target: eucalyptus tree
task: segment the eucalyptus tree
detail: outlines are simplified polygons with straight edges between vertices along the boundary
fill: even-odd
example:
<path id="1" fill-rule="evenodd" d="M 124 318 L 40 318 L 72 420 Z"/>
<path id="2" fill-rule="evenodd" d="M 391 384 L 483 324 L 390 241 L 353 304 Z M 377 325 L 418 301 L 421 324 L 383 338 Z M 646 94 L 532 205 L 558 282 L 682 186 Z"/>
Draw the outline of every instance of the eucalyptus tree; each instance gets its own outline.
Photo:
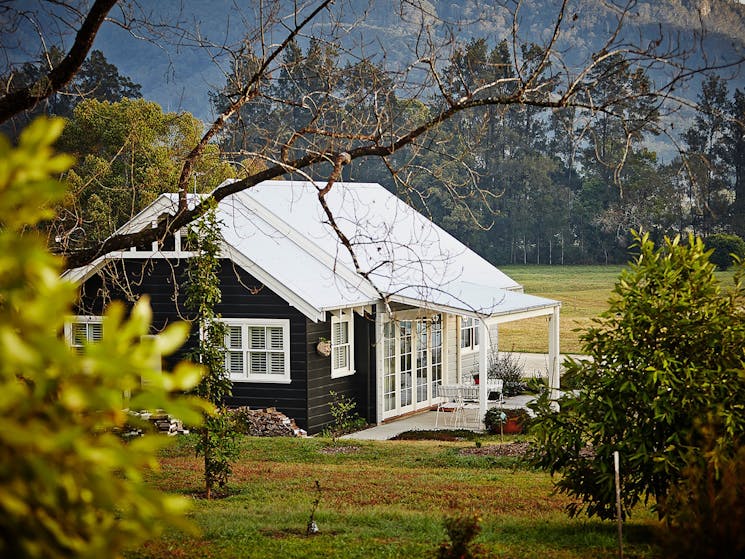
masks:
<path id="1" fill-rule="evenodd" d="M 708 235 L 725 218 L 729 204 L 728 196 L 729 184 L 729 168 L 727 157 L 726 139 L 728 115 L 728 91 L 726 83 L 721 77 L 714 75 L 704 81 L 698 98 L 701 110 L 696 114 L 693 124 L 682 134 L 686 148 L 684 156 L 690 183 L 690 192 L 694 215 L 692 225 L 699 234 Z"/>
<path id="2" fill-rule="evenodd" d="M 163 192 L 172 192 L 176 187 L 180 171 L 181 162 L 201 134 L 202 124 L 189 113 L 165 113 L 158 104 L 141 99 L 124 99 L 114 103 L 92 99 L 81 102 L 74 110 L 59 141 L 60 148 L 76 156 L 77 162 L 65 176 L 71 190 L 58 208 L 58 215 L 46 226 L 51 243 L 63 251 L 102 241 Z M 220 160 L 216 146 L 209 146 L 195 163 L 200 174 L 199 189 L 206 190 L 215 186 L 234 173 L 232 168 Z"/>

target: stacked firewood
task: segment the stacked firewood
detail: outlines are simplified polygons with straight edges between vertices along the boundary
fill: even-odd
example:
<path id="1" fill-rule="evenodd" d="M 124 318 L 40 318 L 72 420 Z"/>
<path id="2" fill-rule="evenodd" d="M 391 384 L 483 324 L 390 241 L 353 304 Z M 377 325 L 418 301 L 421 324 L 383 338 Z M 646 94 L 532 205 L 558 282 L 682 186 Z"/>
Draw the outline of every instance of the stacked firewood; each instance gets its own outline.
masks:
<path id="1" fill-rule="evenodd" d="M 272 437 L 286 436 L 295 437 L 307 436 L 306 432 L 298 427 L 293 420 L 274 408 L 260 409 L 251 409 L 248 407 L 239 407 L 230 410 L 237 430 L 242 433 L 253 436 Z"/>
<path id="2" fill-rule="evenodd" d="M 154 427 L 156 431 L 170 436 L 184 434 L 188 434 L 189 430 L 184 428 L 182 421 L 162 412 L 138 412 L 129 410 L 129 414 L 137 419 L 150 422 Z M 130 425 L 126 431 L 122 434 L 126 437 L 129 437 L 142 435 L 142 429 Z"/>

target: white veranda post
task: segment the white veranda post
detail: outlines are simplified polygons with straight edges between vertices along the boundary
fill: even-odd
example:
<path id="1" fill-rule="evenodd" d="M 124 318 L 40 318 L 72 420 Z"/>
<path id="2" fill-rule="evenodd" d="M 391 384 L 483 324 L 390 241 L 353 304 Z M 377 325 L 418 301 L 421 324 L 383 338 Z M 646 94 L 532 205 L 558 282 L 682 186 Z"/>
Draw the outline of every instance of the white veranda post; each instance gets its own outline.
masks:
<path id="1" fill-rule="evenodd" d="M 480 380 L 479 391 L 479 420 L 483 424 L 486 412 L 488 393 L 488 375 L 487 352 L 487 347 L 489 338 L 486 323 L 484 319 L 478 320 L 479 336 L 479 376 Z"/>
<path id="2" fill-rule="evenodd" d="M 553 312 L 549 319 L 549 379 L 550 397 L 552 401 L 558 399 L 560 386 L 560 362 L 559 333 L 560 311 L 558 306 L 553 308 Z"/>

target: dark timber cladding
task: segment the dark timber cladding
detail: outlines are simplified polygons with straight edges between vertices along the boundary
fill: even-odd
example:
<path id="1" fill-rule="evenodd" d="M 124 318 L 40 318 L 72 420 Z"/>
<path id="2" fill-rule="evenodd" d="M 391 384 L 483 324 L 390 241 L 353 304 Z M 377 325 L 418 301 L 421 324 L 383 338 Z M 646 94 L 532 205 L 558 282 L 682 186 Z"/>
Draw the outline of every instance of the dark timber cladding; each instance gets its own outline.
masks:
<path id="1" fill-rule="evenodd" d="M 351 398 L 356 404 L 355 412 L 370 422 L 375 422 L 375 379 L 374 315 L 361 316 L 355 313 L 354 318 L 354 360 L 355 374 L 338 378 L 331 378 L 330 358 L 319 356 L 315 350 L 320 337 L 331 338 L 330 321 L 315 323 L 307 321 L 308 340 L 308 433 L 317 433 L 333 421 L 330 411 L 332 400 L 330 395 L 332 391 L 341 396 Z"/>
<path id="2" fill-rule="evenodd" d="M 290 350 L 291 384 L 233 382 L 233 397 L 226 403 L 231 406 L 246 405 L 253 408 L 274 407 L 296 420 L 299 426 L 307 429 L 308 423 L 306 398 L 307 394 L 307 368 L 306 317 L 231 261 L 222 259 L 220 275 L 222 302 L 215 310 L 225 318 L 263 318 L 290 319 Z M 108 278 L 105 283 L 99 275 L 91 277 L 82 285 L 79 306 L 75 313 L 101 315 L 105 305 L 114 300 L 132 301 L 141 295 L 148 294 L 153 312 L 153 325 L 156 331 L 175 321 L 189 319 L 184 306 L 187 260 L 142 259 L 115 260 L 103 273 Z M 180 353 L 181 358 L 196 342 L 196 333 L 192 332 L 190 339 Z M 330 360 L 327 361 L 327 375 L 330 376 Z"/>
<path id="3" fill-rule="evenodd" d="M 290 353 L 291 383 L 233 382 L 233 395 L 226 403 L 231 406 L 248 406 L 252 408 L 274 407 L 289 416 L 310 433 L 317 433 L 332 422 L 330 411 L 331 391 L 353 399 L 357 405 L 356 412 L 372 423 L 375 419 L 375 371 L 374 316 L 354 314 L 354 355 L 355 375 L 331 379 L 331 358 L 318 355 L 316 347 L 320 338 L 331 339 L 330 321 L 314 323 L 272 291 L 231 261 L 223 259 L 221 263 L 220 280 L 223 301 L 215 310 L 224 318 L 288 319 L 290 323 Z M 101 315 L 109 301 L 120 300 L 130 303 L 143 295 L 148 295 L 153 312 L 153 326 L 156 332 L 173 322 L 190 319 L 185 307 L 187 260 L 143 259 L 113 260 L 100 274 L 92 276 L 81 287 L 81 295 L 76 314 L 87 315 Z M 197 344 L 197 333 L 192 331 L 190 339 L 178 354 L 166 364 L 171 367 Z"/>

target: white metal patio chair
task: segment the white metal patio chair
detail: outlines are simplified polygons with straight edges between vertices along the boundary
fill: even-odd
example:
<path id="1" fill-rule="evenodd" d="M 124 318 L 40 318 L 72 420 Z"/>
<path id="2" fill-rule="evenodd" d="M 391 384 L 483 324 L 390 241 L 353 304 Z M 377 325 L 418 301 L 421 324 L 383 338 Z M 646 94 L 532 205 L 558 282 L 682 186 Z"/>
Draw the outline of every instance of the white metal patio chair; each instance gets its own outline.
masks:
<path id="1" fill-rule="evenodd" d="M 463 426 L 466 426 L 468 422 L 468 411 L 473 411 L 473 420 L 474 426 L 478 427 L 479 421 L 480 406 L 479 404 L 480 386 L 475 384 L 471 385 L 461 385 L 461 395 L 462 401 L 460 417 L 463 423 Z"/>
<path id="2" fill-rule="evenodd" d="M 435 428 L 438 428 L 440 413 L 447 409 L 448 413 L 452 413 L 451 418 L 451 425 L 457 425 L 457 419 L 462 410 L 463 401 L 459 385 L 437 385 L 437 396 L 443 399 L 437 406 Z"/>

